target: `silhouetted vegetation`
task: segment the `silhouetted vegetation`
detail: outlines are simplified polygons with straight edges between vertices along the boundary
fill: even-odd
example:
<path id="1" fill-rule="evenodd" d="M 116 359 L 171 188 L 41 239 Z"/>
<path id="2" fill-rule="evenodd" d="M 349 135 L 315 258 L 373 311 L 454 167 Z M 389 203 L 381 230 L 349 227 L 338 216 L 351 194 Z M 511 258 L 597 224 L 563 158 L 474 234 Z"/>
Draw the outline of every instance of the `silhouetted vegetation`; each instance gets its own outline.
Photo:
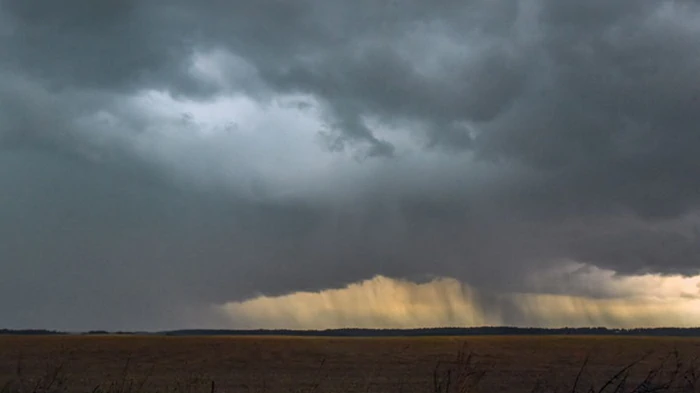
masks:
<path id="1" fill-rule="evenodd" d="M 89 331 L 80 334 L 93 335 L 120 334 L 125 335 L 132 334 L 178 336 L 290 336 L 349 337 L 409 337 L 432 336 L 467 336 L 490 335 L 558 335 L 643 336 L 670 337 L 700 337 L 700 327 L 694 328 L 677 328 L 673 327 L 655 328 L 614 329 L 600 327 L 572 328 L 531 328 L 509 327 L 442 327 L 440 328 L 393 329 L 366 329 L 354 328 L 315 330 L 267 329 L 240 330 L 216 329 L 190 329 L 155 332 L 127 332 L 123 331 L 113 332 L 102 330 Z M 70 334 L 65 332 L 39 329 L 35 330 L 29 329 L 16 330 L 8 329 L 0 329 L 0 335 L 47 335 Z"/>
<path id="2" fill-rule="evenodd" d="M 0 329 L 0 335 L 59 335 L 66 334 L 68 333 L 57 331 L 52 330 L 36 329 Z"/>
<path id="3" fill-rule="evenodd" d="M 271 330 L 212 330 L 202 329 L 169 331 L 158 333 L 170 336 L 215 335 L 224 335 L 239 336 L 243 335 L 260 336 L 312 336 L 335 337 L 409 337 L 432 336 L 464 336 L 487 335 L 608 335 L 631 336 L 666 336 L 689 337 L 700 336 L 700 328 L 648 328 L 626 329 L 610 329 L 602 327 L 586 328 L 556 328 L 552 329 L 544 328 L 492 327 L 475 327 L 471 328 L 445 327 L 443 328 L 392 329 L 356 329 L 296 330 L 275 329 Z"/>

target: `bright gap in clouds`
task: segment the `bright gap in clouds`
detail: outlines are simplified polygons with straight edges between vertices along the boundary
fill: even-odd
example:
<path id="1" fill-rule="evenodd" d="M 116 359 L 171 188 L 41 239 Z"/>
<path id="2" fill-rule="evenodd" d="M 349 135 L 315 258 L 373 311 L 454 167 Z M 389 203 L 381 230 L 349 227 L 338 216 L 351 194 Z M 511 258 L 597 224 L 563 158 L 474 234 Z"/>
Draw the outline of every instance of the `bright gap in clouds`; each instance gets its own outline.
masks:
<path id="1" fill-rule="evenodd" d="M 424 283 L 419 283 L 379 276 L 341 288 L 312 292 L 298 292 L 276 297 L 263 296 L 240 302 L 231 302 L 220 306 L 217 310 L 229 320 L 228 327 L 241 328 L 268 328 L 317 329 L 350 327 L 367 328 L 405 328 L 457 326 L 509 326 L 576 327 L 601 326 L 616 328 L 679 326 L 688 327 L 700 325 L 700 276 L 689 277 L 648 275 L 615 277 L 613 272 L 581 265 L 588 272 L 567 281 L 580 289 L 592 285 L 608 296 L 545 292 L 505 293 L 489 296 L 451 278 L 440 278 Z"/>
<path id="2" fill-rule="evenodd" d="M 221 189 L 236 193 L 242 191 L 253 199 L 266 199 L 306 197 L 322 194 L 328 183 L 353 178 L 356 168 L 346 165 L 353 162 L 351 155 L 327 151 L 318 133 L 325 126 L 318 103 L 313 97 L 302 95 L 286 95 L 263 101 L 244 95 L 227 95 L 204 101 L 198 101 L 174 97 L 167 92 L 149 90 L 128 98 L 110 111 L 103 111 L 81 118 L 79 123 L 86 137 L 94 143 L 95 151 L 108 143 L 121 145 L 141 159 L 159 167 L 178 181 L 188 185 L 195 184 L 198 189 Z"/>
<path id="3" fill-rule="evenodd" d="M 200 189 L 215 189 L 246 195 L 252 199 L 269 199 L 296 198 L 323 204 L 340 204 L 362 197 L 366 184 L 384 185 L 390 193 L 421 193 L 441 179 L 452 178 L 446 183 L 455 188 L 463 181 L 474 185 L 474 191 L 494 171 L 510 172 L 509 168 L 499 168 L 474 160 L 473 154 L 446 155 L 440 150 L 425 150 L 428 140 L 417 138 L 421 131 L 420 126 L 404 123 L 390 124 L 367 115 L 360 120 L 380 138 L 396 146 L 396 155 L 390 160 L 362 160 L 362 146 L 349 146 L 341 151 L 330 150 L 322 134 L 330 129 L 321 104 L 314 96 L 299 94 L 278 95 L 262 99 L 246 95 L 221 95 L 212 99 L 200 101 L 173 96 L 166 91 L 146 90 L 124 99 L 116 106 L 81 117 L 75 122 L 81 136 L 92 143 L 93 150 L 86 149 L 85 154 L 97 160 L 108 145 L 118 146 L 161 169 L 176 181 Z M 419 178 L 409 184 L 403 173 L 408 169 Z M 217 74 L 208 69 L 208 78 Z"/>

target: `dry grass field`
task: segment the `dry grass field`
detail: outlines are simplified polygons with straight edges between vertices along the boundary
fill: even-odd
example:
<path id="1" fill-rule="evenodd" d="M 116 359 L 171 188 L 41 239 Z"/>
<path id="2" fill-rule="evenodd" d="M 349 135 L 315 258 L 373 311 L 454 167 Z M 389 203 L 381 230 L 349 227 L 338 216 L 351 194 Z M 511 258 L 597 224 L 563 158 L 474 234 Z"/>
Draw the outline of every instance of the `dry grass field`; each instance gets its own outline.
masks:
<path id="1" fill-rule="evenodd" d="M 674 388 L 689 392 L 700 392 L 697 382 L 700 365 L 692 362 L 700 355 L 700 339 L 613 337 L 552 337 L 540 336 L 522 337 L 357 338 L 87 336 L 48 336 L 44 337 L 0 336 L 0 389 L 7 393 L 88 392 L 130 393 L 143 392 L 180 392 L 187 393 L 212 392 L 391 392 L 557 392 L 587 391 L 632 392 L 670 391 L 672 386 L 663 386 L 665 380 L 674 379 Z M 612 378 L 627 365 L 643 358 L 645 354 L 649 355 L 616 378 Z M 649 374 L 665 360 L 665 369 L 657 374 Z M 585 368 L 580 367 L 588 356 Z M 646 378 L 648 383 L 639 385 Z"/>

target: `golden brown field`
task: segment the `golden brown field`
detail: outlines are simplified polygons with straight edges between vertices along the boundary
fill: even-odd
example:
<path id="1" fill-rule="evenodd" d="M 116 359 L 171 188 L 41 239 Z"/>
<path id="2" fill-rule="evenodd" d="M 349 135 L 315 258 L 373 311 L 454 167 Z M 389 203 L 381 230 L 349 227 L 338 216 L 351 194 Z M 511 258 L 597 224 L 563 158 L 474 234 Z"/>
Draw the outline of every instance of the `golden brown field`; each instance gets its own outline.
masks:
<path id="1" fill-rule="evenodd" d="M 668 355 L 677 349 L 684 374 L 676 376 L 680 384 L 682 378 L 690 378 L 691 359 L 700 355 L 700 339 L 611 337 L 541 337 L 337 338 L 242 337 L 150 337 L 128 336 L 50 336 L 44 337 L 0 336 L 0 388 L 7 392 L 39 390 L 89 392 L 99 390 L 114 392 L 210 392 L 213 387 L 216 392 L 409 392 L 460 391 L 459 383 L 464 382 L 464 390 L 491 392 L 571 391 L 584 359 L 591 356 L 581 376 L 578 391 L 586 392 L 593 383 L 598 388 L 627 364 L 639 359 L 647 352 L 654 353 L 633 367 L 625 391 L 629 391 Z M 454 362 L 461 351 L 472 354 L 471 361 Z M 50 389 L 46 389 L 53 372 L 61 368 Z M 675 356 L 667 359 L 668 370 L 676 368 Z M 700 391 L 683 382 L 685 391 Z M 474 386 L 477 376 L 483 372 L 485 376 Z M 615 391 L 611 384 L 605 391 Z M 445 386 L 449 374 L 450 386 Z"/>

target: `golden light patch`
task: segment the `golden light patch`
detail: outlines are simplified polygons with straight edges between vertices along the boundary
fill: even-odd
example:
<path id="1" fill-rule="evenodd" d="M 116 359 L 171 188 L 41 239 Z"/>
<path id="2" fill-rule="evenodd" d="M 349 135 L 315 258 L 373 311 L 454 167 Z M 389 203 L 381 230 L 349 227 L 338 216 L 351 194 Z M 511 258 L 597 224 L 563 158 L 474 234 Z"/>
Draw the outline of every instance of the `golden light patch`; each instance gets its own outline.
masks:
<path id="1" fill-rule="evenodd" d="M 599 269 L 577 277 L 577 281 L 596 280 L 595 288 L 608 288 L 603 297 L 545 293 L 505 293 L 486 303 L 481 301 L 478 291 L 451 278 L 443 278 L 424 283 L 417 283 L 380 276 L 338 289 L 329 289 L 318 292 L 300 292 L 274 297 L 263 296 L 242 302 L 231 302 L 221 306 L 220 311 L 238 328 L 272 328 L 317 329 L 352 327 L 367 328 L 407 328 L 445 326 L 470 326 L 505 325 L 555 327 L 597 326 L 620 327 L 700 326 L 700 277 L 660 276 L 649 275 L 628 277 L 619 277 Z"/>

